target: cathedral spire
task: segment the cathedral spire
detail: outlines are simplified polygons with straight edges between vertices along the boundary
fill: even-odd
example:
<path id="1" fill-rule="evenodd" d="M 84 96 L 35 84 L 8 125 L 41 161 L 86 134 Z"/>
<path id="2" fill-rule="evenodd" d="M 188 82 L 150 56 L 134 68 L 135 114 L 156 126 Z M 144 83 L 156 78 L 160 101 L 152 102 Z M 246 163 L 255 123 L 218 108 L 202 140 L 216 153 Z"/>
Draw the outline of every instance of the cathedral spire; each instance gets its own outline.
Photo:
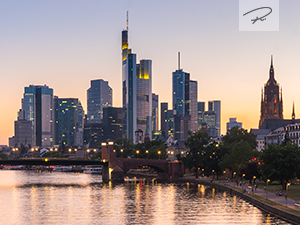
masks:
<path id="1" fill-rule="evenodd" d="M 293 100 L 293 104 L 292 115 L 292 120 L 295 120 L 295 111 L 294 106 L 294 102 Z"/>
<path id="2" fill-rule="evenodd" d="M 273 57 L 271 54 L 271 63 L 269 75 L 269 80 L 275 83 L 276 83 L 274 76 L 273 60 Z"/>

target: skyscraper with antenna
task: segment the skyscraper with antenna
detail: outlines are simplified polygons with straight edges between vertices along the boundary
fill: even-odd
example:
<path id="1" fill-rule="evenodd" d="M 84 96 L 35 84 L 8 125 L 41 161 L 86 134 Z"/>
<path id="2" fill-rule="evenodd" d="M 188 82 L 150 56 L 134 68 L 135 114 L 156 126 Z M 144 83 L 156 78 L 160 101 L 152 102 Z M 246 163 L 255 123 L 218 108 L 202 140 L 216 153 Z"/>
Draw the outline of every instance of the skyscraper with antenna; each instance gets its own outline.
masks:
<path id="1" fill-rule="evenodd" d="M 137 59 L 137 55 L 133 53 L 129 47 L 128 36 L 128 32 L 129 28 L 128 23 L 128 10 L 127 12 L 127 18 L 126 29 L 122 31 L 122 97 L 123 104 L 122 102 L 123 111 L 122 126 L 123 137 L 131 139 L 136 143 L 143 141 L 145 137 L 146 137 L 152 140 L 152 61 L 148 59 L 142 59 L 139 64 L 136 63 Z"/>

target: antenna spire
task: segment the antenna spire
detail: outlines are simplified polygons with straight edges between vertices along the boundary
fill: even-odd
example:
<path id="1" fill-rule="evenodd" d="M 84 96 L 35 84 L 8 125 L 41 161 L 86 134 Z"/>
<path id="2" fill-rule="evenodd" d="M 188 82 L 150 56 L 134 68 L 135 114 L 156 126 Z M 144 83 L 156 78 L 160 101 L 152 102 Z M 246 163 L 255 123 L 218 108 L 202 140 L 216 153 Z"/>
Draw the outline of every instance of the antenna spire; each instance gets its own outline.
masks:
<path id="1" fill-rule="evenodd" d="M 180 52 L 178 52 L 178 70 L 180 70 Z"/>
<path id="2" fill-rule="evenodd" d="M 126 24 L 127 32 L 129 27 L 128 22 L 128 16 L 129 18 L 128 14 L 128 10 L 127 13 L 127 26 Z"/>

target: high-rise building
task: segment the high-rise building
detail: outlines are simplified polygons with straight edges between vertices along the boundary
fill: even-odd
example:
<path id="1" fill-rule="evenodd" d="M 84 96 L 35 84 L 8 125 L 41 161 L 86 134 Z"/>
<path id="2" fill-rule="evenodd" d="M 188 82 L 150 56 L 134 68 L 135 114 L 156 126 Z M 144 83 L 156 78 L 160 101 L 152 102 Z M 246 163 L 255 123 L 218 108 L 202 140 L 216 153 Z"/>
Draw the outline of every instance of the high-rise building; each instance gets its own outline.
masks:
<path id="1" fill-rule="evenodd" d="M 166 102 L 162 103 L 161 104 L 161 132 L 163 137 L 167 137 L 168 135 L 168 126 L 167 119 L 168 103 Z"/>
<path id="2" fill-rule="evenodd" d="M 280 92 L 279 87 L 279 85 L 275 79 L 275 74 L 273 64 L 273 57 L 271 57 L 271 64 L 269 72 L 269 79 L 265 85 L 264 86 L 264 92 L 262 89 L 261 98 L 261 113 L 260 117 L 259 126 L 260 127 L 265 119 L 283 119 L 283 108 L 282 91 L 282 87 Z"/>
<path id="3" fill-rule="evenodd" d="M 237 122 L 237 118 L 229 118 L 229 122 L 227 122 L 227 133 L 229 130 L 230 129 L 237 126 L 237 127 L 242 128 L 242 123 L 241 122 Z"/>
<path id="4" fill-rule="evenodd" d="M 201 129 L 201 125 L 204 118 L 203 116 L 205 111 L 205 102 L 198 102 L 198 130 Z"/>
<path id="5" fill-rule="evenodd" d="M 104 140 L 110 139 L 113 141 L 115 141 L 117 139 L 122 138 L 122 108 L 110 107 L 108 107 L 103 109 L 103 124 Z"/>
<path id="6" fill-rule="evenodd" d="M 13 124 L 15 125 L 14 130 L 15 133 L 14 138 L 14 145 L 21 147 L 22 145 L 25 146 L 33 146 L 33 132 L 32 121 L 21 119 L 17 118 L 19 119 Z"/>
<path id="7" fill-rule="evenodd" d="M 139 130 L 143 131 L 143 136 L 152 139 L 152 70 L 152 60 L 141 60 L 139 64 L 136 63 L 136 54 L 131 53 L 131 49 L 129 49 L 128 38 L 128 23 L 127 25 L 127 29 L 122 31 L 122 72 L 123 106 L 123 126 L 122 124 L 123 132 L 123 137 L 131 139 L 136 143 L 136 137 L 135 132 Z"/>
<path id="8" fill-rule="evenodd" d="M 190 129 L 193 133 L 194 132 L 198 130 L 198 110 L 197 93 L 197 81 L 192 81 L 192 79 L 189 83 L 189 87 L 190 103 L 190 113 L 189 113 L 191 116 L 190 126 L 189 131 Z"/>
<path id="9" fill-rule="evenodd" d="M 53 146 L 53 113 L 52 109 L 53 105 L 53 89 L 45 85 L 41 86 L 30 85 L 29 87 L 25 87 L 25 89 L 22 101 L 22 109 L 25 120 L 32 121 L 33 141 L 34 146 Z"/>
<path id="10" fill-rule="evenodd" d="M 103 124 L 101 123 L 87 123 L 89 124 L 84 124 L 83 137 L 83 144 L 85 145 L 89 145 L 90 143 L 94 143 L 100 146 L 102 142 L 106 141 L 104 138 Z"/>
<path id="11" fill-rule="evenodd" d="M 54 127 L 55 132 L 55 136 L 54 140 L 56 145 L 63 144 L 71 146 L 74 146 L 78 144 L 81 145 L 84 143 L 79 143 L 77 142 L 83 138 L 79 137 L 80 133 L 82 135 L 83 124 L 84 112 L 80 101 L 76 98 L 58 98 L 56 95 L 54 98 L 54 115 L 55 123 Z"/>
<path id="12" fill-rule="evenodd" d="M 209 110 L 210 111 L 205 111 L 204 114 L 204 121 L 201 122 L 207 125 L 207 131 L 208 131 L 210 136 L 215 137 L 217 137 L 218 136 L 216 130 L 216 115 L 215 111 Z"/>
<path id="13" fill-rule="evenodd" d="M 101 79 L 96 79 L 98 80 L 92 80 L 91 82 L 91 86 L 87 91 L 87 123 L 101 123 L 103 118 L 103 108 L 112 106 L 112 89 L 108 84 L 108 82 Z"/>
<path id="14" fill-rule="evenodd" d="M 159 120 L 159 116 L 158 105 L 159 99 L 158 95 L 157 95 L 154 93 L 152 93 L 152 132 L 154 132 L 158 130 Z"/>
<path id="15" fill-rule="evenodd" d="M 213 100 L 215 101 L 209 101 L 208 104 L 209 108 L 208 111 L 214 111 L 215 113 L 215 119 L 216 123 L 215 121 L 216 131 L 216 136 L 220 136 L 221 126 L 221 101 L 217 100 Z"/>

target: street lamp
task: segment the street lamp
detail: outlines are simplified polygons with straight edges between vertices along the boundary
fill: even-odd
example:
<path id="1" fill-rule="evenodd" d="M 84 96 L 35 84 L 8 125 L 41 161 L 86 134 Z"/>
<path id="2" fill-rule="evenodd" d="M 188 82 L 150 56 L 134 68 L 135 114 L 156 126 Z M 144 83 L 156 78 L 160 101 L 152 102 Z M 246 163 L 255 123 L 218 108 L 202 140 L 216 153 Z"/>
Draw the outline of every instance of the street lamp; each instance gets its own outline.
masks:
<path id="1" fill-rule="evenodd" d="M 138 159 L 139 150 L 136 150 L 137 157 Z"/>
<path id="2" fill-rule="evenodd" d="M 267 179 L 267 183 L 266 192 L 266 199 L 268 199 L 268 182 L 270 182 L 270 179 Z"/>
<path id="3" fill-rule="evenodd" d="M 286 186 L 286 192 L 285 196 L 286 202 L 286 208 L 287 206 L 287 199 L 288 191 L 288 187 L 290 184 L 291 183 L 287 183 Z"/>
<path id="4" fill-rule="evenodd" d="M 160 157 L 161 151 L 158 151 L 159 159 L 160 161 Z"/>
<path id="5" fill-rule="evenodd" d="M 148 159 L 148 155 L 149 151 L 147 150 L 145 151 L 146 155 L 147 160 Z"/>

